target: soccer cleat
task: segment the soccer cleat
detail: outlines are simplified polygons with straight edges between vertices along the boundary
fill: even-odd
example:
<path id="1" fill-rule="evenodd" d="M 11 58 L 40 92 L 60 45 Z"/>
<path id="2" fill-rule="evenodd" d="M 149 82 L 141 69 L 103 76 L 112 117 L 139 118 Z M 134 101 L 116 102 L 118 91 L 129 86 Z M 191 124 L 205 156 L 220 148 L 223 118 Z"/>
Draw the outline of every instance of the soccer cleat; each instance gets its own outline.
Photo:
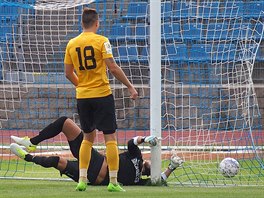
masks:
<path id="1" fill-rule="evenodd" d="M 110 192 L 125 192 L 125 190 L 118 184 L 109 183 L 108 187 L 107 185 L 107 190 Z"/>
<path id="2" fill-rule="evenodd" d="M 168 167 L 170 170 L 174 170 L 180 166 L 184 163 L 184 160 L 180 158 L 180 157 L 176 155 L 172 155 L 170 161 L 170 163 Z"/>
<path id="3" fill-rule="evenodd" d="M 25 146 L 25 147 L 29 152 L 33 152 L 35 151 L 37 146 L 32 144 L 30 141 L 30 138 L 26 136 L 22 138 L 15 136 L 11 136 L 12 141 L 13 140 L 18 144 Z"/>
<path id="4" fill-rule="evenodd" d="M 11 145 L 10 143 L 10 148 L 11 152 L 15 154 L 17 156 L 22 159 L 26 159 L 25 158 L 28 153 L 28 152 L 22 149 L 18 144 L 14 143 L 12 143 Z"/>
<path id="5" fill-rule="evenodd" d="M 87 186 L 87 184 L 85 182 L 81 181 L 80 181 L 77 186 L 75 190 L 78 191 L 85 191 Z"/>

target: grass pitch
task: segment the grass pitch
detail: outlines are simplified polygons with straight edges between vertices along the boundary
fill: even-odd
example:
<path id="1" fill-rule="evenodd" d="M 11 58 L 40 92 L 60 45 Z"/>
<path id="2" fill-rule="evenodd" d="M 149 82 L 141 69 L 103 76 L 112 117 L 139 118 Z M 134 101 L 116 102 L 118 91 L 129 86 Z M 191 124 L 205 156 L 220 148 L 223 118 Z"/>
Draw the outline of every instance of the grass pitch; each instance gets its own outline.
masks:
<path id="1" fill-rule="evenodd" d="M 106 190 L 106 186 L 89 186 L 85 192 L 76 192 L 75 189 L 77 183 L 73 182 L 61 181 L 17 180 L 12 179 L 10 180 L 4 179 L 0 179 L 0 197 L 9 198 L 20 198 L 24 197 L 29 198 L 34 197 L 43 198 L 52 197 L 50 198 L 73 197 L 79 197 L 77 198 L 88 197 L 96 198 L 107 197 L 109 198 L 114 197 L 133 198 L 137 197 L 150 198 L 156 197 L 195 198 L 206 198 L 208 197 L 217 198 L 221 197 L 226 198 L 262 198 L 264 193 L 263 187 L 223 187 L 219 188 L 213 187 L 180 187 L 170 186 L 166 187 L 146 186 L 125 186 L 126 192 L 119 193 L 109 192 Z"/>
<path id="2" fill-rule="evenodd" d="M 111 193 L 106 190 L 106 186 L 89 186 L 85 192 L 76 192 L 75 189 L 77 183 L 70 181 L 58 181 L 14 179 L 12 177 L 14 176 L 24 178 L 34 177 L 37 178 L 52 178 L 56 179 L 60 178 L 58 171 L 52 168 L 48 169 L 20 160 L 0 160 L 0 176 L 8 177 L 5 179 L 0 179 L 0 197 L 7 198 L 20 198 L 24 197 L 29 198 L 33 197 L 44 198 L 50 197 L 53 198 L 59 197 L 60 198 L 74 197 L 79 198 L 84 197 L 101 198 L 105 197 L 109 198 L 113 197 L 132 198 L 140 197 L 144 198 L 148 198 L 162 197 L 166 198 L 170 197 L 179 198 L 220 198 L 264 198 L 263 177 L 262 170 L 255 168 L 252 164 L 250 171 L 257 171 L 252 175 L 257 175 L 257 178 L 248 178 L 242 176 L 250 170 L 241 170 L 239 175 L 233 178 L 233 180 L 227 179 L 216 173 L 218 172 L 211 172 L 200 174 L 192 174 L 196 172 L 199 173 L 199 170 L 207 170 L 208 166 L 197 170 L 186 162 L 184 167 L 174 172 L 177 175 L 172 175 L 168 180 L 172 184 L 168 187 L 148 186 L 125 186 L 126 192 L 122 193 Z M 180 181 L 189 181 L 190 177 L 195 177 L 200 181 L 214 179 L 215 184 L 227 184 L 228 187 L 183 187 L 180 185 Z M 250 183 L 261 186 L 247 186 L 250 185 L 249 179 L 255 181 Z M 217 166 L 211 167 L 208 169 L 217 171 Z M 163 167 L 167 167 L 167 161 L 163 163 Z M 240 186 L 235 186 L 236 182 Z M 63 179 L 67 178 L 65 175 Z M 172 185 L 173 182 L 177 184 Z"/>

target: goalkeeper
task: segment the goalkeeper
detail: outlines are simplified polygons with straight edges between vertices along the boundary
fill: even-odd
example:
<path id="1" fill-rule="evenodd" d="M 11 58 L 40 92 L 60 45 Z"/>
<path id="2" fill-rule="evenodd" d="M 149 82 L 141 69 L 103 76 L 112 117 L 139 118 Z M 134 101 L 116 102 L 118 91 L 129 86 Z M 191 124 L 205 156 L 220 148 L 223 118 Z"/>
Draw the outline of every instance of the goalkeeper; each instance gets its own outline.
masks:
<path id="1" fill-rule="evenodd" d="M 14 136 L 10 137 L 17 143 L 12 143 L 10 146 L 11 151 L 16 155 L 24 160 L 38 164 L 46 168 L 52 167 L 58 169 L 61 174 L 65 174 L 76 182 L 78 182 L 79 176 L 79 165 L 78 167 L 79 150 L 83 137 L 81 130 L 72 120 L 66 117 L 61 117 L 46 127 L 36 136 L 31 138 L 25 137 L 22 138 Z M 142 179 L 141 176 L 145 175 L 150 176 L 150 161 L 143 160 L 141 152 L 137 145 L 145 142 L 153 146 L 157 145 L 157 138 L 150 136 L 144 137 L 138 136 L 128 141 L 128 151 L 119 154 L 119 162 L 118 181 L 124 185 L 145 185 L 150 179 Z M 22 145 L 30 152 L 35 151 L 38 144 L 43 141 L 57 136 L 61 132 L 63 132 L 68 141 L 72 155 L 77 159 L 76 161 L 67 160 L 61 156 L 52 156 L 48 157 L 44 156 L 33 156 L 21 148 L 18 144 Z M 107 185 L 109 182 L 109 173 L 108 166 L 106 162 L 106 157 L 98 152 L 94 149 L 92 149 L 91 162 L 87 174 L 89 181 L 91 185 Z M 170 164 L 167 169 L 163 172 L 161 176 L 164 181 L 175 169 L 183 163 L 182 159 L 176 156 L 172 156 Z"/>

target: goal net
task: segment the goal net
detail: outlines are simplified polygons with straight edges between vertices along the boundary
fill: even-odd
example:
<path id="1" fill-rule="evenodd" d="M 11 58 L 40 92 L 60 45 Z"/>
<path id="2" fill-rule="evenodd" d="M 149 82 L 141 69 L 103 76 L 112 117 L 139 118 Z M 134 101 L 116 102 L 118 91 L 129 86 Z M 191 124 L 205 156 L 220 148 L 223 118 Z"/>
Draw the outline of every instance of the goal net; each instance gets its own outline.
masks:
<path id="1" fill-rule="evenodd" d="M 264 185 L 263 170 L 264 166 L 263 155 L 264 136 L 261 117 L 252 77 L 255 60 L 262 38 L 263 30 L 263 3 L 259 1 L 213 1 L 209 0 L 193 1 L 161 1 L 161 38 L 162 110 L 162 166 L 164 170 L 168 165 L 170 156 L 174 153 L 183 158 L 185 162 L 182 167 L 178 168 L 168 180 L 170 184 L 211 186 L 224 185 Z M 10 136 L 32 136 L 60 116 L 68 116 L 78 123 L 79 121 L 77 113 L 74 87 L 64 78 L 63 67 L 64 52 L 67 42 L 81 32 L 80 19 L 83 6 L 94 8 L 100 13 L 100 29 L 98 33 L 108 37 L 111 42 L 115 59 L 138 90 L 140 97 L 135 103 L 131 102 L 126 88 L 109 74 L 112 89 L 116 104 L 116 113 L 118 121 L 118 141 L 120 150 L 125 149 L 127 141 L 135 135 L 150 135 L 149 119 L 150 120 L 149 62 L 150 58 L 149 44 L 149 14 L 149 1 L 103 0 L 54 1 L 36 0 L 18 1 L 5 0 L 0 3 L 1 30 L 0 37 L 0 92 L 1 148 L 0 169 L 0 177 L 46 178 L 53 179 L 60 178 L 59 174 L 54 174 L 55 170 L 47 169 L 22 161 L 9 152 Z M 34 155 L 62 155 L 67 158 L 72 158 L 66 139 L 61 133 L 58 137 L 42 142 Z M 234 157 L 240 164 L 240 170 L 237 176 L 230 178 L 223 177 L 218 169 L 220 161 L 226 157 Z M 103 148 L 103 135 L 98 133 L 96 141 L 97 148 Z M 143 144 L 144 157 L 148 159 L 149 147 Z"/>

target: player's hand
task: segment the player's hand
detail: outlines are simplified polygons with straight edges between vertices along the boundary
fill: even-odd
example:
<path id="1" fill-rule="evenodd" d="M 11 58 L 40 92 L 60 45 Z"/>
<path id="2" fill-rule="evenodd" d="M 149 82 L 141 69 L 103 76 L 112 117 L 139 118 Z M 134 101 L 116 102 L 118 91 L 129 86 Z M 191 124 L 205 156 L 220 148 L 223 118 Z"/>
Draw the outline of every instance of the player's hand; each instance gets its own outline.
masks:
<path id="1" fill-rule="evenodd" d="M 152 146 L 156 146 L 158 142 L 158 138 L 155 136 L 147 136 L 146 138 L 145 136 L 144 142 L 148 143 Z"/>
<path id="2" fill-rule="evenodd" d="M 171 156 L 170 160 L 169 169 L 174 170 L 179 167 L 182 166 L 183 162 L 184 164 L 184 160 L 178 156 L 174 154 L 174 155 Z"/>
<path id="3" fill-rule="evenodd" d="M 130 96 L 130 98 L 134 100 L 137 99 L 138 95 L 138 93 L 134 87 L 133 86 L 129 88 Z"/>

